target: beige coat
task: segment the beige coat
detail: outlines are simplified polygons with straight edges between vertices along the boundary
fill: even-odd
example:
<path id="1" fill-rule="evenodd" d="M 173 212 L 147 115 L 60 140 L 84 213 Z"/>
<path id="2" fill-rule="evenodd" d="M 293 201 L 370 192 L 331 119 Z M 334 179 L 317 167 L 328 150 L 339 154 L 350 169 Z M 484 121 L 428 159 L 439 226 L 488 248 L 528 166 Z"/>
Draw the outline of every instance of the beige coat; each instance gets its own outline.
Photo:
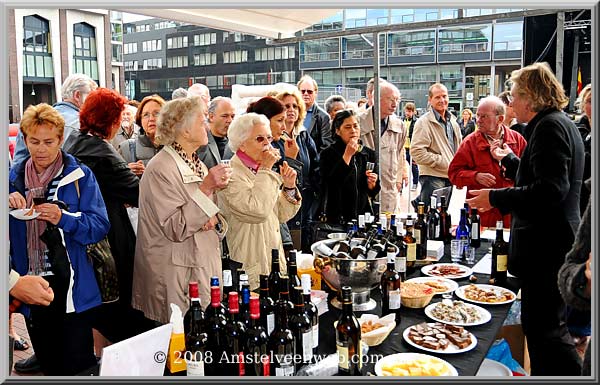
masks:
<path id="1" fill-rule="evenodd" d="M 229 231 L 227 237 L 227 242 L 231 258 L 242 263 L 244 271 L 248 274 L 251 291 L 259 287 L 259 274 L 270 274 L 271 254 L 271 249 L 279 249 L 281 268 L 284 272 L 286 267 L 279 225 L 291 219 L 300 208 L 301 204 L 292 204 L 284 197 L 284 193 L 280 188 L 282 180 L 280 175 L 270 170 L 261 169 L 255 174 L 244 165 L 237 155 L 234 155 L 230 162 L 233 173 L 227 188 L 218 193 L 220 208 L 229 225 Z"/>
<path id="2" fill-rule="evenodd" d="M 410 155 L 419 167 L 419 174 L 444 178 L 448 178 L 448 167 L 454 156 L 447 139 L 445 128 L 437 121 L 434 113 L 430 110 L 416 121 L 411 142 Z M 460 128 L 454 116 L 450 114 L 454 133 L 456 149 L 460 146 L 462 139 Z"/>
<path id="3" fill-rule="evenodd" d="M 405 171 L 405 156 L 404 145 L 406 138 L 406 130 L 401 119 L 394 115 L 389 116 L 388 128 L 380 138 L 379 149 L 379 174 L 381 187 L 380 196 L 380 212 L 398 213 L 397 196 L 398 192 L 396 184 L 402 181 L 402 177 Z M 371 107 L 359 115 L 359 123 L 361 131 L 361 138 L 364 145 L 378 152 L 374 147 L 374 126 L 372 108 Z"/>
<path id="4" fill-rule="evenodd" d="M 200 179 L 170 146 L 165 146 L 148 164 L 140 183 L 139 218 L 134 267 L 132 304 L 134 308 L 143 311 L 146 317 L 164 323 L 169 322 L 171 312 L 169 303 L 176 303 L 184 313 L 189 306 L 188 291 L 188 282 L 199 281 L 199 291 L 203 308 L 210 302 L 210 276 L 221 276 L 221 267 L 219 235 L 213 230 L 207 231 L 202 230 L 203 225 L 219 211 L 218 206 L 198 189 Z M 203 170 L 207 172 L 206 166 L 202 164 Z"/>

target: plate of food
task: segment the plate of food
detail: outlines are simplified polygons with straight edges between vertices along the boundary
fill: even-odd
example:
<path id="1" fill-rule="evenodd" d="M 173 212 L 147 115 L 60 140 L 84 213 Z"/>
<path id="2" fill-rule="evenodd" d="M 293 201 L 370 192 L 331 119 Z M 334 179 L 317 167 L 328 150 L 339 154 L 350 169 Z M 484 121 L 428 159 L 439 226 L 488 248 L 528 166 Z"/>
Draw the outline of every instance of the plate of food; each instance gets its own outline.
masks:
<path id="1" fill-rule="evenodd" d="M 462 301 L 443 300 L 443 301 L 431 304 L 425 308 L 425 314 L 435 321 L 458 326 L 474 326 L 484 324 L 491 320 L 491 313 L 485 309 L 478 306 L 465 303 Z"/>
<path id="2" fill-rule="evenodd" d="M 33 206 L 32 208 L 16 209 L 12 210 L 8 213 L 17 219 L 22 220 L 31 220 L 37 218 L 40 214 L 40 212 L 36 211 Z"/>
<path id="3" fill-rule="evenodd" d="M 495 285 L 481 284 L 469 284 L 458 288 L 455 292 L 458 297 L 463 300 L 479 304 L 488 305 L 496 305 L 512 303 L 516 298 L 515 293 L 510 290 Z"/>
<path id="4" fill-rule="evenodd" d="M 446 361 L 440 358 L 425 354 L 417 353 L 396 353 L 384 357 L 377 361 L 375 365 L 375 372 L 377 376 L 459 376 L 456 368 Z"/>
<path id="5" fill-rule="evenodd" d="M 432 277 L 439 277 L 453 279 L 458 279 L 467 277 L 472 274 L 472 269 L 466 266 L 454 263 L 437 263 L 422 267 L 421 271 L 424 275 Z"/>
<path id="6" fill-rule="evenodd" d="M 403 336 L 406 342 L 419 349 L 429 352 L 447 354 L 453 354 L 465 352 L 471 350 L 477 345 L 477 341 L 476 337 L 461 326 L 451 325 L 438 322 L 432 323 L 428 323 L 423 322 L 404 329 Z"/>
<path id="7" fill-rule="evenodd" d="M 438 277 L 417 277 L 408 280 L 405 282 L 410 282 L 421 283 L 431 287 L 436 294 L 444 294 L 451 293 L 456 290 L 460 286 L 456 282 L 450 279 Z"/>

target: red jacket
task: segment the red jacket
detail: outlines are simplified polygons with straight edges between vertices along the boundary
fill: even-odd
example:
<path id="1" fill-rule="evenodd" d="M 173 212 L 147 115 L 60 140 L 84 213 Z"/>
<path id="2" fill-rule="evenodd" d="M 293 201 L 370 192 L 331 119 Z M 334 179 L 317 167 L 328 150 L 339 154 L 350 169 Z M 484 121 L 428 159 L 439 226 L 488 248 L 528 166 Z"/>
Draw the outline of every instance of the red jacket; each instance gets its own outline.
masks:
<path id="1" fill-rule="evenodd" d="M 467 185 L 468 191 L 487 188 L 496 188 L 512 187 L 515 182 L 502 176 L 499 163 L 491 156 L 490 149 L 490 144 L 478 129 L 473 134 L 469 135 L 464 139 L 453 158 L 449 166 L 448 173 L 450 181 L 455 185 L 460 188 Z M 526 146 L 526 140 L 519 133 L 504 126 L 504 142 L 511 148 L 515 155 L 520 157 Z M 503 215 L 496 207 L 483 213 L 479 213 L 482 227 L 495 227 L 497 220 L 503 220 L 505 229 L 510 227 L 510 215 Z M 476 182 L 475 175 L 480 172 L 493 174 L 496 179 L 496 184 L 490 187 L 486 187 Z M 467 199 L 473 196 L 467 192 Z"/>

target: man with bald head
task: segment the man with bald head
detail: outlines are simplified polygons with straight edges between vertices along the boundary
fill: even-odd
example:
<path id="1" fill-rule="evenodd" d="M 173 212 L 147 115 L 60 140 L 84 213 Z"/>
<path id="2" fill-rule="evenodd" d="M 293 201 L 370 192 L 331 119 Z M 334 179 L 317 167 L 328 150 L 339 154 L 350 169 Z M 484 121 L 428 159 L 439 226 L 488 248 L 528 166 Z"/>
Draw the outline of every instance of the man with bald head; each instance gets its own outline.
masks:
<path id="1" fill-rule="evenodd" d="M 505 116 L 506 112 L 504 102 L 496 96 L 489 96 L 480 100 L 477 110 L 476 117 L 478 128 L 475 132 L 467 136 L 461 144 L 448 168 L 448 175 L 452 184 L 460 188 L 468 186 L 467 198 L 471 198 L 470 190 L 479 190 L 485 188 L 499 188 L 510 187 L 514 186 L 514 181 L 506 178 L 500 165 L 492 156 L 490 149 L 493 144 L 502 148 L 504 144 L 508 145 L 514 154 L 520 158 L 526 146 L 526 140 L 517 132 L 509 128 Z M 481 226 L 493 228 L 498 220 L 503 220 L 506 228 L 510 227 L 510 214 L 503 215 L 497 207 L 490 210 L 480 213 Z"/>
<path id="2" fill-rule="evenodd" d="M 395 113 L 401 98 L 400 93 L 396 86 L 384 80 L 380 80 L 380 111 L 381 133 L 376 133 L 374 129 L 374 110 L 372 105 L 365 111 L 359 115 L 359 121 L 363 145 L 375 150 L 375 144 L 374 135 L 380 135 L 379 144 L 379 158 L 380 170 L 374 170 L 380 177 L 381 189 L 380 194 L 380 212 L 398 213 L 397 200 L 398 194 L 402 189 L 403 183 L 408 182 L 405 165 L 404 154 L 404 145 L 407 133 L 401 120 Z"/>
<path id="3" fill-rule="evenodd" d="M 221 160 L 230 159 L 234 155 L 228 145 L 228 139 L 227 134 L 229 127 L 235 116 L 235 110 L 231 99 L 226 97 L 217 97 L 212 100 L 208 106 L 208 144 L 200 147 L 197 151 L 199 158 L 209 168 L 219 164 Z"/>
<path id="4" fill-rule="evenodd" d="M 203 84 L 199 83 L 195 83 L 188 88 L 187 92 L 187 96 L 200 96 L 202 99 L 206 104 L 208 106 L 211 100 L 210 92 L 207 86 Z"/>

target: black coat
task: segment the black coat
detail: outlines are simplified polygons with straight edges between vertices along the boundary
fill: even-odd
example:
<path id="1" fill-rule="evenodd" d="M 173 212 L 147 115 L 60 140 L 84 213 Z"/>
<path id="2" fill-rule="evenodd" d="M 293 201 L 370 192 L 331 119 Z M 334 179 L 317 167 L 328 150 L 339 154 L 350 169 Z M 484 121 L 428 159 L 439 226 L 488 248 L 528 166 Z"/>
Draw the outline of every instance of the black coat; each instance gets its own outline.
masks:
<path id="1" fill-rule="evenodd" d="M 591 129 L 589 120 L 587 116 L 583 115 L 580 120 L 576 123 L 582 138 L 584 145 L 585 157 L 583 177 L 584 181 L 589 179 L 591 176 Z M 584 184 L 581 191 L 580 206 L 580 212 L 582 215 L 585 210 L 590 199 L 591 189 L 585 184 Z"/>
<path id="2" fill-rule="evenodd" d="M 330 124 L 330 117 L 325 111 L 315 104 L 310 123 L 308 130 L 307 130 L 312 138 L 319 152 L 327 147 L 333 140 Z"/>
<path id="3" fill-rule="evenodd" d="M 471 119 L 470 119 L 465 126 L 464 121 L 461 117 L 461 119 L 457 119 L 461 132 L 463 138 L 472 133 L 475 131 L 475 127 L 476 125 L 475 120 Z"/>
<path id="4" fill-rule="evenodd" d="M 96 177 L 105 203 L 110 223 L 108 238 L 119 275 L 120 295 L 120 301 L 127 304 L 131 302 L 131 287 L 133 279 L 133 263 L 136 238 L 124 204 L 136 207 L 138 206 L 139 192 L 139 179 L 128 167 L 125 161 L 116 151 L 111 144 L 95 136 L 84 134 L 78 131 L 73 131 L 65 143 L 63 149 L 73 155 L 90 168 Z"/>
<path id="5" fill-rule="evenodd" d="M 508 268 L 511 273 L 525 279 L 547 274 L 555 278 L 567 252 L 571 247 L 580 221 L 579 202 L 583 171 L 584 153 L 582 140 L 573 122 L 563 113 L 557 110 L 548 109 L 538 113 L 528 124 L 526 130 L 529 140 L 520 160 L 514 155 L 507 156 L 502 162 L 507 168 L 507 176 L 512 178 L 512 174 L 516 168 L 514 187 L 490 191 L 490 203 L 504 213 L 512 213 L 510 246 Z"/>
<path id="6" fill-rule="evenodd" d="M 376 186 L 372 191 L 367 188 L 366 162 L 375 162 L 374 172 L 378 172 L 378 162 L 375 152 L 365 146 L 352 157 L 349 166 L 344 162 L 343 157 L 346 145 L 337 134 L 333 143 L 321 152 L 321 170 L 323 198 L 321 212 L 326 212 L 327 222 L 334 224 L 347 222 L 357 218 L 359 214 L 367 212 L 374 213 L 370 200 L 374 198 L 381 189 L 378 178 Z M 326 207 L 322 208 L 326 201 Z"/>

